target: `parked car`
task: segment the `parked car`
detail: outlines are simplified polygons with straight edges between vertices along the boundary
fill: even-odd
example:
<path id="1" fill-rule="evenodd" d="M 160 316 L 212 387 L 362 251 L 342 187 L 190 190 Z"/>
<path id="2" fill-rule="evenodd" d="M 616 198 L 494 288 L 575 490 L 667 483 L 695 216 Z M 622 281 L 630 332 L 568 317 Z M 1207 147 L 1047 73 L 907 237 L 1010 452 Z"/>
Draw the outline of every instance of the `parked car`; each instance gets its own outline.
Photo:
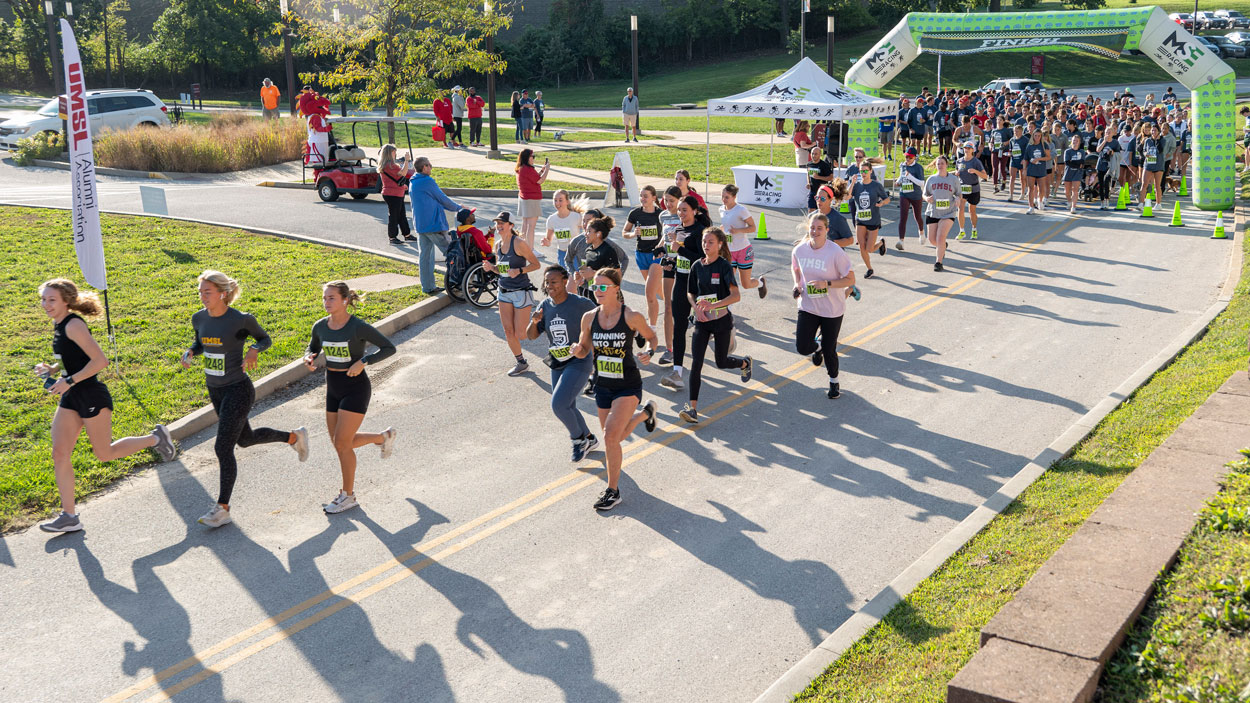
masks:
<path id="1" fill-rule="evenodd" d="M 999 90 L 1005 86 L 1012 92 L 1029 91 L 1044 91 L 1044 87 L 1040 81 L 1033 79 L 1011 78 L 999 78 L 984 85 L 980 90 L 986 92 Z"/>
<path id="2" fill-rule="evenodd" d="M 1213 11 L 1200 11 L 1195 14 L 1195 22 L 1198 30 L 1230 29 L 1229 22 L 1227 18 L 1217 16 Z"/>
<path id="3" fill-rule="evenodd" d="M 1218 10 L 1214 12 L 1216 16 L 1226 19 L 1230 24 L 1230 28 L 1250 28 L 1250 18 L 1238 11 L 1234 10 Z"/>
<path id="4" fill-rule="evenodd" d="M 1226 38 L 1238 44 L 1246 47 L 1250 47 L 1250 32 L 1242 31 L 1234 31 L 1225 35 Z"/>
<path id="5" fill-rule="evenodd" d="M 1194 31 L 1194 19 L 1192 14 L 1188 13 L 1170 13 L 1169 18 L 1174 22 L 1179 24 L 1187 30 Z"/>
<path id="6" fill-rule="evenodd" d="M 1246 58 L 1247 54 L 1247 48 L 1225 36 L 1211 35 L 1211 36 L 1202 37 L 1219 47 L 1221 58 Z"/>
<path id="7" fill-rule="evenodd" d="M 86 99 L 92 135 L 98 135 L 107 130 L 125 130 L 140 126 L 168 126 L 170 122 L 165 104 L 149 90 L 112 89 L 87 92 Z M 62 124 L 58 111 L 58 99 L 52 99 L 38 110 L 28 115 L 0 122 L 0 150 L 16 150 L 18 141 L 45 132 L 60 133 Z"/>

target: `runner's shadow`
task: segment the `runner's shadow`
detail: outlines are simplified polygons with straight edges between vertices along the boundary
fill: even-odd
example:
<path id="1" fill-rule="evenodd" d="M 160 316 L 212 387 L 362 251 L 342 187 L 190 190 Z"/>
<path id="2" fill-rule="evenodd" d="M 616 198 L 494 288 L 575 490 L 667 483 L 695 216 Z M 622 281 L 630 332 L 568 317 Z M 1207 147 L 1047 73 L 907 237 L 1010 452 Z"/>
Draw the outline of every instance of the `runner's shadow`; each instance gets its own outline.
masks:
<path id="1" fill-rule="evenodd" d="M 14 561 L 6 541 L 2 535 L 0 535 L 0 565 L 15 566 Z"/>
<path id="2" fill-rule="evenodd" d="M 767 531 L 728 506 L 712 501 L 707 502 L 723 516 L 719 520 L 688 511 L 645 492 L 627 475 L 621 475 L 622 492 L 629 496 L 628 509 L 619 513 L 626 518 L 636 520 L 670 541 L 701 561 L 733 578 L 760 597 L 788 604 L 793 610 L 795 620 L 815 646 L 852 615 L 851 605 L 853 597 L 840 576 L 826 564 L 811 560 L 786 560 L 759 546 L 747 533 Z"/>

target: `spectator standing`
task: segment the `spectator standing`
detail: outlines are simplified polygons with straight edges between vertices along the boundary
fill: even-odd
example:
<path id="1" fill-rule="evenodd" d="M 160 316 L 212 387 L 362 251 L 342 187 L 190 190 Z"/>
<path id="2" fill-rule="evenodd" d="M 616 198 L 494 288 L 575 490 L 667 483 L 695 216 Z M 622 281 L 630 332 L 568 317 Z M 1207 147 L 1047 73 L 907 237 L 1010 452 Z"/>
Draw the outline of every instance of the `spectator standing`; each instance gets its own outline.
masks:
<path id="1" fill-rule="evenodd" d="M 521 151 L 518 157 L 515 169 L 519 194 L 518 213 L 522 220 L 521 236 L 532 250 L 537 219 L 541 216 L 542 204 L 542 185 L 549 175 L 549 163 L 545 161 L 543 168 L 539 170 L 534 167 L 534 150 L 527 148 Z"/>
<path id="2" fill-rule="evenodd" d="M 515 122 L 515 143 L 521 143 L 522 133 L 521 111 L 520 104 L 520 92 L 514 90 L 511 97 L 511 109 L 510 116 Z"/>
<path id="3" fill-rule="evenodd" d="M 387 231 L 390 243 L 396 245 L 401 244 L 401 237 L 414 242 L 417 238 L 412 236 L 407 215 L 404 208 L 404 197 L 407 192 L 409 180 L 414 173 L 412 155 L 410 151 L 404 158 L 396 159 L 397 147 L 393 144 L 387 144 L 382 147 L 377 169 L 381 180 L 381 194 L 388 208 L 388 216 Z"/>
<path id="4" fill-rule="evenodd" d="M 436 246 L 445 255 L 448 244 L 447 239 L 448 225 L 444 210 L 458 211 L 462 208 L 443 193 L 432 176 L 432 165 L 429 159 L 423 156 L 416 159 L 414 163 L 415 174 L 410 181 L 410 195 L 413 213 L 413 225 L 418 233 L 419 261 L 419 273 L 422 290 L 429 296 L 444 290 L 436 285 L 434 271 Z"/>
<path id="5" fill-rule="evenodd" d="M 452 106 L 445 94 L 440 93 L 432 106 L 433 111 L 438 125 L 442 127 L 444 131 L 444 135 L 442 140 L 444 148 L 451 148 L 448 139 L 452 131 Z"/>
<path id="6" fill-rule="evenodd" d="M 520 99 L 520 109 L 522 133 L 522 142 L 528 144 L 531 138 L 534 121 L 534 102 L 530 97 L 527 89 L 522 89 Z M 531 235 L 530 245 L 533 244 Z"/>
<path id="7" fill-rule="evenodd" d="M 475 88 L 471 87 L 468 90 L 468 96 L 466 102 L 467 113 L 469 121 L 469 146 L 483 147 L 481 142 L 483 109 L 485 105 L 485 100 L 476 94 Z"/>
<path id="8" fill-rule="evenodd" d="M 630 143 L 631 131 L 633 135 L 633 141 L 637 143 L 637 126 L 639 114 L 639 103 L 638 98 L 634 95 L 632 87 L 626 89 L 627 90 L 621 106 L 623 122 L 625 130 L 625 142 Z"/>
<path id="9" fill-rule="evenodd" d="M 534 134 L 541 134 L 542 127 L 546 105 L 542 98 L 542 91 L 537 91 L 535 95 L 534 104 L 534 111 L 535 115 L 534 130 Z"/>
<path id="10" fill-rule="evenodd" d="M 279 108 L 280 96 L 280 91 L 272 82 L 269 78 L 265 78 L 260 93 L 263 108 L 262 115 L 264 119 L 274 119 L 280 116 Z"/>
<path id="11" fill-rule="evenodd" d="M 462 92 L 462 87 L 458 85 L 453 88 L 451 99 L 452 118 L 454 122 L 454 130 L 452 142 L 453 146 L 463 148 L 465 145 L 463 141 L 463 120 L 465 116 L 466 106 L 466 102 Z"/>
<path id="12" fill-rule="evenodd" d="M 806 168 L 810 160 L 810 150 L 817 144 L 809 138 L 809 123 L 806 121 L 800 121 L 797 125 L 794 132 L 792 140 L 794 145 L 796 164 L 797 168 Z"/>

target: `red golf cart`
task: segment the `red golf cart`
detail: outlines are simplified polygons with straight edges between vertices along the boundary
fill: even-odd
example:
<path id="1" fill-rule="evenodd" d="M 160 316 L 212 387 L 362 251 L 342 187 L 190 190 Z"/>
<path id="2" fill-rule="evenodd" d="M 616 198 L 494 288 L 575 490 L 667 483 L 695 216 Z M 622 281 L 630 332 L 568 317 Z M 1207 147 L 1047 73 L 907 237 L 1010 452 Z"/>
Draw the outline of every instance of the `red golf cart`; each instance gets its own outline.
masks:
<path id="1" fill-rule="evenodd" d="M 350 194 L 353 199 L 364 199 L 370 194 L 381 192 L 381 183 L 374 158 L 366 156 L 365 151 L 357 145 L 356 126 L 363 123 L 375 123 L 379 144 L 384 144 L 381 129 L 383 123 L 403 124 L 409 152 L 411 149 L 411 139 L 406 117 L 371 117 L 363 116 L 330 118 L 326 121 L 331 124 L 351 124 L 351 142 L 347 144 L 336 144 L 333 131 L 329 132 L 328 154 L 310 153 L 310 147 L 306 144 L 304 149 L 303 170 L 303 182 L 307 183 L 307 172 L 310 167 L 319 198 L 327 202 L 336 201 L 342 193 Z"/>

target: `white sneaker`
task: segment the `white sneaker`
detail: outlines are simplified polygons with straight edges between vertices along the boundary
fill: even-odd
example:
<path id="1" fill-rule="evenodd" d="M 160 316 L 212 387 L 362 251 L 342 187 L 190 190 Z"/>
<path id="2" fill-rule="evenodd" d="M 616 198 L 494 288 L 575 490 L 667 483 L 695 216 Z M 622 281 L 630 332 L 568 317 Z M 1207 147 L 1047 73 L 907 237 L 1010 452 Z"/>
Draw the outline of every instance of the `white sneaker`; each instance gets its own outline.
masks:
<path id="1" fill-rule="evenodd" d="M 1068 211 L 1070 215 L 1075 213 L 1075 208 L 1074 206 L 1070 206 Z"/>
<path id="2" fill-rule="evenodd" d="M 296 438 L 295 443 L 291 445 L 297 454 L 299 462 L 305 462 L 309 455 L 309 450 L 308 433 L 306 428 L 302 426 L 293 431 Z"/>
<path id="3" fill-rule="evenodd" d="M 392 455 L 397 432 L 393 427 L 389 427 L 381 433 L 383 437 L 383 441 L 381 445 L 381 459 L 387 459 Z"/>
<path id="4" fill-rule="evenodd" d="M 338 496 L 329 503 L 323 506 L 326 513 L 331 514 L 340 513 L 358 506 L 358 503 L 354 495 L 350 495 L 341 490 Z"/>
<path id="5" fill-rule="evenodd" d="M 224 508 L 220 505 L 215 504 L 211 510 L 203 516 L 198 519 L 199 523 L 211 528 L 215 528 L 223 526 L 232 522 L 232 518 L 228 509 Z"/>
<path id="6" fill-rule="evenodd" d="M 1027 209 L 1026 214 L 1035 214 L 1036 210 L 1033 206 L 1031 206 Z"/>

